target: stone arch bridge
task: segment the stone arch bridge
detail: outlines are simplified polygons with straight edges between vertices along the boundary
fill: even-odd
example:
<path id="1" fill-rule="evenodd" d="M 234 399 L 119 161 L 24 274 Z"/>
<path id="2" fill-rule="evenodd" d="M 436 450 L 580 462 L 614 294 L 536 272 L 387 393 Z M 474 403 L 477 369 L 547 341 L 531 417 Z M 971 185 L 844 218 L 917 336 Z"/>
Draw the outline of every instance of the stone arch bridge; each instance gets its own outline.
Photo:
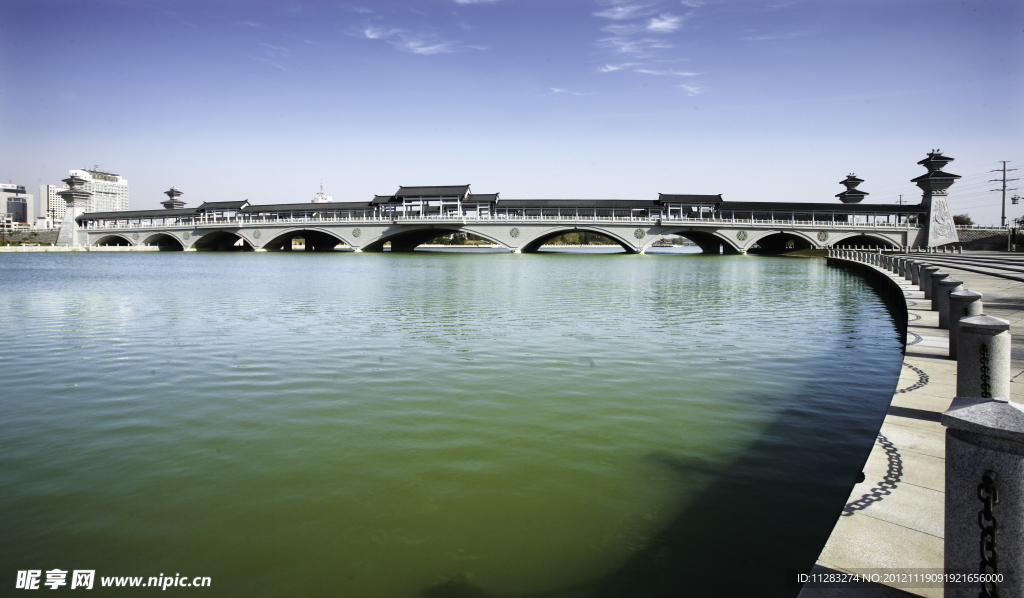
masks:
<path id="1" fill-rule="evenodd" d="M 403 187 L 393 196 L 376 196 L 373 201 L 259 205 L 246 202 L 208 202 L 187 210 L 173 187 L 163 210 L 82 214 L 75 219 L 75 230 L 66 235 L 85 245 L 155 246 L 170 250 L 222 250 L 290 251 L 293 239 L 302 237 L 307 251 L 330 251 L 344 247 L 355 251 L 409 251 L 439 236 L 464 232 L 490 241 L 494 246 L 518 253 L 538 251 L 546 242 L 565 233 L 588 232 L 609 238 L 629 253 L 643 253 L 661 238 L 676 234 L 691 240 L 707 253 L 745 253 L 756 246 L 764 251 L 856 245 L 920 246 L 925 232 L 919 224 L 926 212 L 922 206 L 898 205 L 809 204 L 723 201 L 719 195 L 660 195 L 657 200 L 503 200 L 496 194 L 475 194 L 465 185 L 444 187 Z"/>
<path id="2" fill-rule="evenodd" d="M 627 253 L 644 253 L 657 241 L 669 235 L 683 236 L 700 247 L 704 253 L 746 253 L 754 245 L 770 251 L 791 248 L 819 248 L 850 245 L 912 246 L 920 232 L 918 228 L 818 226 L 811 224 L 770 225 L 739 222 L 676 222 L 661 220 L 592 221 L 571 219 L 550 221 L 510 220 L 501 221 L 449 219 L 386 221 L 354 221 L 336 222 L 312 220 L 289 222 L 216 222 L 207 224 L 145 225 L 93 228 L 85 228 L 86 245 L 155 246 L 165 250 L 208 251 L 248 250 L 253 251 L 286 251 L 291 249 L 291 239 L 303 238 L 306 251 L 331 251 L 341 248 L 350 248 L 355 251 L 383 251 L 388 243 L 392 252 L 411 251 L 437 237 L 453 233 L 465 233 L 489 240 L 494 245 L 516 253 L 536 252 L 548 241 L 565 233 L 586 232 L 599 234 L 615 242 Z"/>

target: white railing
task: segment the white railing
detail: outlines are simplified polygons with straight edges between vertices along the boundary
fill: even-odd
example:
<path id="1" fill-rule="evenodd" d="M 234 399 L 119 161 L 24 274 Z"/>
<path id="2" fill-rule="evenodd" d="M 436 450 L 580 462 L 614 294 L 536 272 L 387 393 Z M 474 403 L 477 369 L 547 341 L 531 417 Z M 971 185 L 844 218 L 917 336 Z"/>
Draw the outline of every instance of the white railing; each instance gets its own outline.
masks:
<path id="1" fill-rule="evenodd" d="M 217 217 L 213 218 L 199 217 L 190 220 L 165 223 L 119 220 L 86 221 L 82 227 L 89 231 L 105 230 L 217 228 L 227 226 L 264 226 L 313 223 L 330 224 L 348 223 L 353 224 L 396 223 L 409 224 L 442 222 L 455 224 L 482 223 L 520 223 L 541 222 L 564 223 L 636 223 L 650 225 L 666 224 L 696 226 L 725 226 L 784 227 L 822 229 L 854 229 L 903 230 L 920 229 L 919 225 L 911 223 L 873 222 L 848 222 L 817 220 L 748 219 L 728 218 L 695 218 L 676 216 L 668 217 L 661 215 L 633 216 L 555 215 L 532 215 L 497 213 L 483 216 L 475 215 L 462 215 L 395 216 L 358 213 L 354 218 L 352 212 L 345 215 L 334 213 L 328 216 L 305 217 L 249 216 Z"/>

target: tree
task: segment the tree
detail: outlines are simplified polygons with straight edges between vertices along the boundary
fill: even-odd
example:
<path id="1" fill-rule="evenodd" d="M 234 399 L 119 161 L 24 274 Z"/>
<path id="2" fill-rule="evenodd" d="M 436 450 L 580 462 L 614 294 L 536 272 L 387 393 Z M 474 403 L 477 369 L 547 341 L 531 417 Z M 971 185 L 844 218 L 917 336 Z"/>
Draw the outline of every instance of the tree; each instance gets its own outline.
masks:
<path id="1" fill-rule="evenodd" d="M 962 214 L 960 215 L 954 215 L 953 218 L 954 224 L 957 226 L 970 226 L 975 225 L 969 214 Z"/>

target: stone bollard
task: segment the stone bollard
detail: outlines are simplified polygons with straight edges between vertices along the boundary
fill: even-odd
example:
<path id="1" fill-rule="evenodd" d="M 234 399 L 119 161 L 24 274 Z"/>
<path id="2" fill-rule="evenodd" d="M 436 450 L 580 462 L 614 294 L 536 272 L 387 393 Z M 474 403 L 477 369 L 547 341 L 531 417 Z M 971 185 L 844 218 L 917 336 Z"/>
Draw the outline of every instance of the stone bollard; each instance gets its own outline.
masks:
<path id="1" fill-rule="evenodd" d="M 991 398 L 998 397 L 1010 399 L 1010 362 L 1011 340 L 1008 321 L 982 314 L 977 316 L 962 318 L 959 323 L 957 358 L 957 397 Z"/>
<path id="2" fill-rule="evenodd" d="M 906 259 L 904 267 L 904 276 L 905 280 L 912 281 L 913 279 L 913 270 L 916 265 L 915 261 L 910 259 Z"/>
<path id="3" fill-rule="evenodd" d="M 982 294 L 968 289 L 963 289 L 950 293 L 948 313 L 949 323 L 949 357 L 957 360 L 957 349 L 959 326 L 961 318 L 981 315 L 983 311 Z"/>
<path id="4" fill-rule="evenodd" d="M 938 271 L 940 267 L 927 264 L 923 264 L 920 269 L 920 278 L 919 289 L 924 292 L 924 299 L 931 299 L 931 273 Z"/>
<path id="5" fill-rule="evenodd" d="M 950 325 L 949 298 L 951 293 L 962 289 L 963 281 L 949 277 L 939 280 L 932 302 L 939 314 L 939 328 L 945 329 L 949 329 Z"/>
<path id="6" fill-rule="evenodd" d="M 930 273 L 930 292 L 926 291 L 925 297 L 931 299 L 931 311 L 938 311 L 937 299 L 937 292 L 939 288 L 939 282 L 943 279 L 948 278 L 950 273 L 937 270 Z"/>
<path id="7" fill-rule="evenodd" d="M 963 254 L 963 246 L 959 246 L 958 248 L 958 252 L 959 254 Z"/>
<path id="8" fill-rule="evenodd" d="M 1024 408 L 1000 398 L 992 399 L 957 397 L 940 420 L 946 428 L 945 468 L 944 571 L 947 575 L 944 586 L 944 598 L 974 598 L 980 596 L 1000 596 L 1004 598 L 1024 598 Z M 965 582 L 956 578 L 956 574 L 979 574 L 1001 576 L 1001 581 L 983 585 L 983 580 Z"/>
<path id="9" fill-rule="evenodd" d="M 926 264 L 919 262 L 915 262 L 912 271 L 912 284 L 916 286 L 920 285 L 921 268 Z"/>

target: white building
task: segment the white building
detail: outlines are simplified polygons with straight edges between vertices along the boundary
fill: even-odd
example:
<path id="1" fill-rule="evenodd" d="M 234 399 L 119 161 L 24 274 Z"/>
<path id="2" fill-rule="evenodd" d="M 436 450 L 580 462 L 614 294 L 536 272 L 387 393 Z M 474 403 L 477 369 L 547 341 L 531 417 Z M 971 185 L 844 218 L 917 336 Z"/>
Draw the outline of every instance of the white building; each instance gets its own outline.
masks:
<path id="1" fill-rule="evenodd" d="M 125 211 L 129 210 L 129 190 L 128 181 L 118 175 L 95 167 L 69 171 L 70 176 L 76 175 L 89 181 L 82 188 L 93 193 L 84 212 L 102 212 Z M 40 215 L 46 214 L 53 223 L 62 221 L 65 213 L 65 201 L 58 195 L 60 191 L 68 189 L 66 185 L 40 185 L 40 204 L 46 201 L 46 206 L 40 205 Z"/>
<path id="2" fill-rule="evenodd" d="M 312 203 L 329 203 L 333 201 L 333 197 L 328 196 L 324 193 L 322 181 L 321 180 L 320 191 L 315 194 Z"/>
<path id="3" fill-rule="evenodd" d="M 39 216 L 47 218 L 51 222 L 59 222 L 63 220 L 65 209 L 65 201 L 58 195 L 59 191 L 67 187 L 63 186 L 44 184 L 40 185 L 39 198 Z"/>

